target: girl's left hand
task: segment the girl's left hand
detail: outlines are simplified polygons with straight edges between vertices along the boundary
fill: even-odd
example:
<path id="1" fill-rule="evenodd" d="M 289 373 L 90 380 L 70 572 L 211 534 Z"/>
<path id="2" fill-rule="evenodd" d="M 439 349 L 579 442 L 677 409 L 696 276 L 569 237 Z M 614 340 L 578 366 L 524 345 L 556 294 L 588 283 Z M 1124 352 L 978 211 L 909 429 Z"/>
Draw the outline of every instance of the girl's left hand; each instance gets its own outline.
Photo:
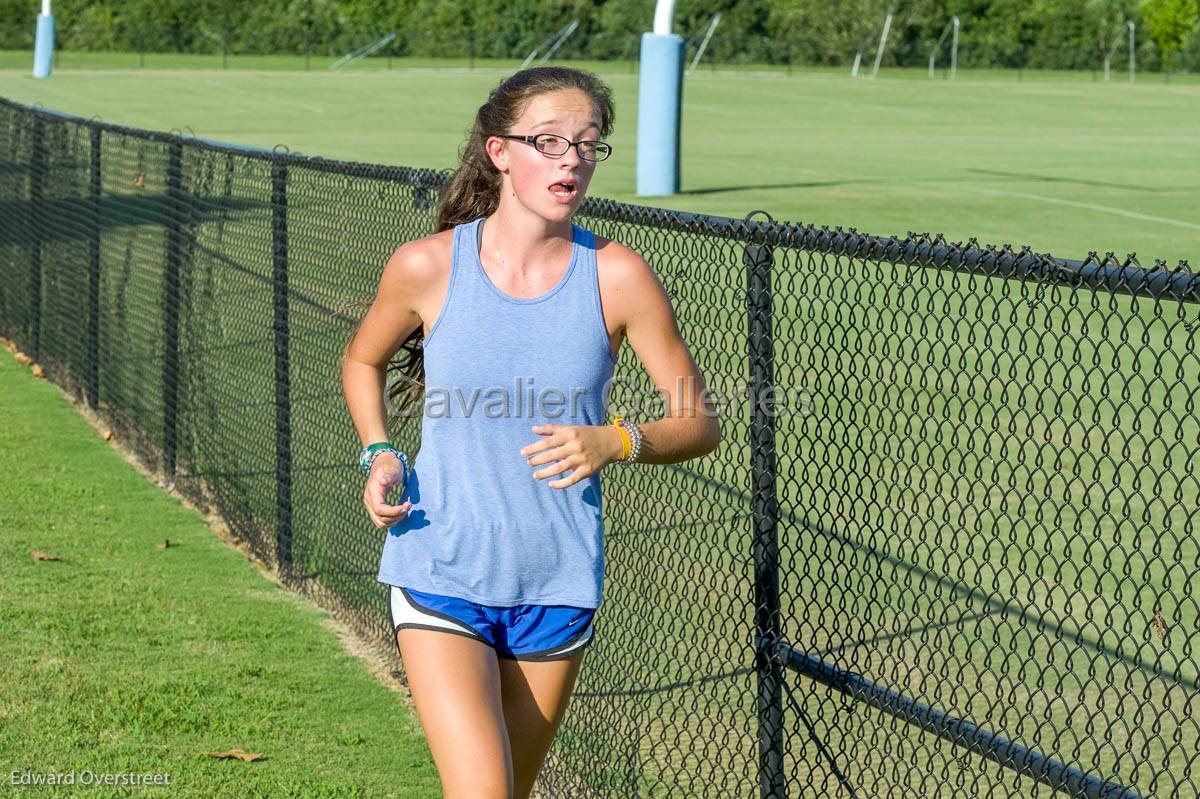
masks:
<path id="1" fill-rule="evenodd" d="M 547 468 L 533 473 L 535 480 L 551 477 L 569 469 L 573 470 L 571 476 L 547 483 L 552 488 L 565 488 L 597 472 L 607 464 L 619 459 L 622 453 L 622 442 L 619 434 L 614 426 L 541 424 L 533 426 L 532 430 L 545 438 L 521 449 L 520 454 L 527 457 L 528 464 L 533 467 L 553 461 L 558 462 Z"/>

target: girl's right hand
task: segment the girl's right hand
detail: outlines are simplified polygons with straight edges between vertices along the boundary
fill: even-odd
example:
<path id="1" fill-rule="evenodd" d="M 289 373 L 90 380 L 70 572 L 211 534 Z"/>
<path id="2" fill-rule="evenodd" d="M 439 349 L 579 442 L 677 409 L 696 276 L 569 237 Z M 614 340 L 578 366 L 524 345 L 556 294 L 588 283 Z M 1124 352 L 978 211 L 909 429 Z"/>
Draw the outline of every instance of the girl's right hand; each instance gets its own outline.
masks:
<path id="1" fill-rule="evenodd" d="M 387 496 L 391 488 L 405 479 L 404 468 L 399 459 L 393 453 L 387 452 L 376 457 L 374 461 L 364 489 L 364 503 L 371 519 L 377 528 L 389 528 L 407 516 L 412 506 L 411 500 L 398 505 L 387 504 Z"/>

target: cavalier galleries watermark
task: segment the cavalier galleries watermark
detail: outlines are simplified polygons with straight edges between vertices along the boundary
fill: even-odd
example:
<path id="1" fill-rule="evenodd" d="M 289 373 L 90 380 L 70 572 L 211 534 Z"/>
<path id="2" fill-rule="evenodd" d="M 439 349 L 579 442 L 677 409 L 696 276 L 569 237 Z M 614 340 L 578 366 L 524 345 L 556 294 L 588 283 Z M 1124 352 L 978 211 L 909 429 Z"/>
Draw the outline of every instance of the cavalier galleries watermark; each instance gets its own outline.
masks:
<path id="1" fill-rule="evenodd" d="M 806 388 L 755 387 L 742 383 L 727 385 L 713 384 L 698 388 L 696 377 L 677 378 L 672 388 L 657 386 L 650 388 L 630 378 L 615 375 L 603 384 L 600 394 L 611 413 L 644 418 L 666 416 L 725 416 L 741 414 L 775 416 L 811 416 L 815 408 L 813 396 Z M 538 385 L 533 377 L 515 376 L 508 385 L 459 387 L 426 386 L 422 403 L 413 403 L 399 410 L 388 408 L 402 416 L 414 416 L 421 413 L 432 418 L 467 418 L 478 415 L 488 418 L 579 418 L 590 400 L 587 388 Z"/>
<path id="2" fill-rule="evenodd" d="M 170 773 L 144 773 L 126 772 L 118 773 L 96 772 L 86 769 L 61 772 L 10 771 L 10 784 L 14 786 L 30 787 L 39 786 L 83 786 L 87 787 L 104 786 L 134 787 L 143 786 L 168 786 L 172 785 Z"/>

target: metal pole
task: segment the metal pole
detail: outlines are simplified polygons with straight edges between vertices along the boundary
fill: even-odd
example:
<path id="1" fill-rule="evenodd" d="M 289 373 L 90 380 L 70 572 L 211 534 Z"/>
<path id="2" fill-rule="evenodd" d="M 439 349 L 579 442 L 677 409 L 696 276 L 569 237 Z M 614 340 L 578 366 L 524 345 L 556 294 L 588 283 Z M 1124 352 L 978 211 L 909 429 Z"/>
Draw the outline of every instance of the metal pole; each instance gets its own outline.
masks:
<path id="1" fill-rule="evenodd" d="M 759 729 L 759 796 L 763 799 L 786 799 L 783 765 L 784 738 L 782 704 L 782 665 L 773 655 L 775 641 L 779 638 L 780 618 L 777 480 L 772 331 L 772 282 L 773 250 L 767 245 L 751 243 L 746 246 L 743 257 L 747 279 L 748 355 L 750 368 L 751 424 L 750 430 L 752 541 L 755 575 L 755 620 L 756 642 L 755 667 L 758 677 L 757 710 Z M 770 215 L 756 210 L 744 219 L 749 224 L 754 213 L 763 213 L 772 222 Z"/>
<path id="2" fill-rule="evenodd" d="M 99 345 L 101 246 L 101 200 L 102 178 L 101 164 L 102 130 L 98 126 L 90 129 L 90 190 L 89 271 L 87 325 L 87 363 L 86 396 L 89 406 L 94 409 L 99 405 Z"/>
<path id="3" fill-rule="evenodd" d="M 886 685 L 825 661 L 781 641 L 776 644 L 776 657 L 786 663 L 788 668 L 852 697 L 856 700 L 902 720 L 955 745 L 1071 796 L 1092 799 L 1144 799 L 1137 792 L 1117 783 L 1092 775 L 977 725 L 966 719 L 952 715 Z"/>
<path id="4" fill-rule="evenodd" d="M 951 80 L 956 79 L 958 45 L 960 22 L 958 16 L 952 16 L 952 22 L 953 26 L 951 60 Z"/>
<path id="5" fill-rule="evenodd" d="M 44 141 L 45 133 L 43 120 L 40 115 L 34 117 L 32 138 L 29 192 L 30 203 L 29 226 L 30 254 L 30 290 L 31 294 L 29 354 L 36 362 L 40 355 L 40 320 L 42 284 L 41 251 L 41 238 L 43 233 L 42 218 L 42 199 L 47 160 Z"/>
<path id="6" fill-rule="evenodd" d="M 957 17 L 952 17 L 951 20 L 943 29 L 930 53 L 928 68 L 928 76 L 931 80 L 935 75 L 935 69 L 936 59 L 947 36 L 953 31 L 954 33 L 954 45 L 952 46 L 951 61 L 951 69 L 953 70 L 956 59 L 957 31 Z"/>
<path id="7" fill-rule="evenodd" d="M 1129 37 L 1129 79 L 1131 83 L 1135 82 L 1136 60 L 1135 37 L 1135 23 L 1131 20 L 1127 22 Z"/>
<path id="8" fill-rule="evenodd" d="M 712 17 L 705 35 L 697 51 L 687 72 L 689 74 L 694 71 L 708 45 L 709 42 L 721 18 L 720 12 L 716 12 Z"/>
<path id="9" fill-rule="evenodd" d="M 886 17 L 882 33 L 880 39 L 872 72 L 871 79 L 875 79 L 879 69 L 893 16 L 890 11 Z"/>
<path id="10" fill-rule="evenodd" d="M 163 304 L 164 308 L 163 331 L 164 340 L 163 381 L 163 434 L 164 472 L 169 479 L 175 474 L 175 467 L 177 435 L 176 423 L 178 385 L 179 282 L 183 252 L 182 232 L 184 205 L 182 182 L 182 143 L 176 139 L 169 143 L 167 178 L 168 208 L 166 238 L 166 266 Z"/>
<path id="11" fill-rule="evenodd" d="M 290 569 L 292 561 L 292 508 L 291 489 L 292 461 L 290 449 L 290 383 L 289 352 L 287 195 L 288 169 L 285 163 L 277 160 L 272 162 L 272 193 L 271 198 L 274 276 L 273 285 L 276 413 L 275 418 L 276 440 L 277 516 L 276 536 L 278 565 L 282 574 Z"/>
<path id="12" fill-rule="evenodd" d="M 36 18 L 34 57 L 32 75 L 36 78 L 44 78 L 50 76 L 56 52 L 55 43 L 55 20 L 51 12 L 50 0 L 43 0 L 41 13 Z"/>

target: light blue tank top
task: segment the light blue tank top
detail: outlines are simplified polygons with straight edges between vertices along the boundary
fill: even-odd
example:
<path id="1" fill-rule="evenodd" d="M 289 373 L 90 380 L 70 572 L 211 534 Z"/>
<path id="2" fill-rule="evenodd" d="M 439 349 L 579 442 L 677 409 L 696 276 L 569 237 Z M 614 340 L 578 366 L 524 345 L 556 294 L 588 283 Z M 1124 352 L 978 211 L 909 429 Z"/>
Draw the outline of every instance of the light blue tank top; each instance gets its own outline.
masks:
<path id="1" fill-rule="evenodd" d="M 455 227 L 447 297 L 431 331 L 423 341 L 426 390 L 421 425 L 422 442 L 403 496 L 414 504 L 408 516 L 388 529 L 377 579 L 383 583 L 459 597 L 486 605 L 555 604 L 597 608 L 601 602 L 604 565 L 601 474 L 594 474 L 566 488 L 552 488 L 547 483 L 571 475 L 571 470 L 536 481 L 531 474 L 550 465 L 529 466 L 519 450 L 544 438 L 531 430 L 536 424 L 603 425 L 615 362 L 601 312 L 593 233 L 574 224 L 570 261 L 558 284 L 540 296 L 522 300 L 503 293 L 485 273 L 477 249 L 482 218 Z"/>

